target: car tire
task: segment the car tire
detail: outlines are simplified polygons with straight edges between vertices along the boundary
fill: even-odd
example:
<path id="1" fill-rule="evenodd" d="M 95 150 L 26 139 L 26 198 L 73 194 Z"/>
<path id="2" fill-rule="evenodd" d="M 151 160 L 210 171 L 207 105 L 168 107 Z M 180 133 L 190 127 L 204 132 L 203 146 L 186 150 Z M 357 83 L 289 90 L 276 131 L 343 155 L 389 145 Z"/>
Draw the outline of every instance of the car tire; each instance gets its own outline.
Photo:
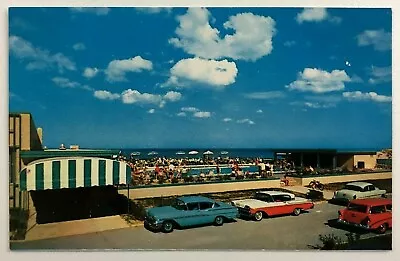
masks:
<path id="1" fill-rule="evenodd" d="M 165 233 L 169 233 L 173 231 L 174 230 L 174 226 L 172 222 L 170 221 L 165 221 L 164 223 L 163 221 L 162 227 L 162 231 Z"/>
<path id="2" fill-rule="evenodd" d="M 386 231 L 388 227 L 386 223 L 382 224 L 376 229 L 376 231 L 379 235 L 380 234 L 384 234 Z"/>
<path id="3" fill-rule="evenodd" d="M 297 208 L 295 208 L 293 212 L 294 217 L 295 216 L 299 216 L 301 212 L 301 209 Z"/>
<path id="4" fill-rule="evenodd" d="M 261 221 L 263 218 L 263 213 L 260 211 L 259 211 L 255 213 L 254 218 L 255 221 Z"/>
<path id="5" fill-rule="evenodd" d="M 214 221 L 214 224 L 217 226 L 222 226 L 224 222 L 224 218 L 221 216 L 217 216 Z"/>

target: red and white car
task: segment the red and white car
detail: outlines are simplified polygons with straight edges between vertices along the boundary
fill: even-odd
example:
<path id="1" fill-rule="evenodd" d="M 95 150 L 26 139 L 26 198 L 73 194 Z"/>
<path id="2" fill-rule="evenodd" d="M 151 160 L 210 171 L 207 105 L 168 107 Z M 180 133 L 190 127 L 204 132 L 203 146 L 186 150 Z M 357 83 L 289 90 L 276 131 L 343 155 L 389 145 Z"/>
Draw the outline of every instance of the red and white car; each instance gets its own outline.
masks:
<path id="1" fill-rule="evenodd" d="M 239 211 L 239 215 L 243 217 L 252 218 L 257 221 L 261 221 L 263 217 L 267 217 L 288 214 L 292 214 L 298 216 L 302 211 L 314 208 L 314 203 L 307 199 L 299 197 L 295 197 L 295 195 L 291 193 L 284 192 L 278 191 L 259 191 L 261 192 L 256 192 L 252 198 L 248 199 L 232 201 L 231 204 L 237 207 Z"/>
<path id="2" fill-rule="evenodd" d="M 350 201 L 347 208 L 339 210 L 338 223 L 352 226 L 374 231 L 378 233 L 385 233 L 387 229 L 392 228 L 392 199 L 378 199 L 358 199 Z"/>

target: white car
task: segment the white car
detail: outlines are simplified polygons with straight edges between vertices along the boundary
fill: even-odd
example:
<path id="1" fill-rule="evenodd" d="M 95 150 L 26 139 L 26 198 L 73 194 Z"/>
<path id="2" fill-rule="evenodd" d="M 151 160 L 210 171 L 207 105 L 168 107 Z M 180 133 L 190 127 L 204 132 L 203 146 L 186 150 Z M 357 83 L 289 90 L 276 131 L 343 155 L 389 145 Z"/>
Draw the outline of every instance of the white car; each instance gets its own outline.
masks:
<path id="1" fill-rule="evenodd" d="M 257 221 L 261 221 L 263 217 L 267 217 L 288 214 L 299 215 L 302 211 L 311 209 L 314 207 L 314 203 L 307 199 L 298 197 L 291 193 L 284 192 L 278 191 L 262 191 L 254 194 L 252 198 L 241 200 L 232 201 L 232 205 L 237 206 L 240 216 L 254 219 Z"/>
<path id="2" fill-rule="evenodd" d="M 355 199 L 363 198 L 378 197 L 385 197 L 386 195 L 386 190 L 382 190 L 374 186 L 373 184 L 365 182 L 350 182 L 352 183 L 347 183 L 344 188 L 335 192 L 332 199 L 334 200 L 349 201 Z"/>

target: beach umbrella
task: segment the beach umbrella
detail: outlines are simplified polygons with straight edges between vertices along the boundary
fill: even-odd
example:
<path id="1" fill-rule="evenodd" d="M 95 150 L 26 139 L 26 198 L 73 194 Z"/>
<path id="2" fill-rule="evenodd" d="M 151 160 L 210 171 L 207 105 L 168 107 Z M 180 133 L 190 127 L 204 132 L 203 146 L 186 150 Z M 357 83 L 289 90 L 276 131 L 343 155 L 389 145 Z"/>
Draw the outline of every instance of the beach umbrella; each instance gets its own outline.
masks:
<path id="1" fill-rule="evenodd" d="M 198 154 L 198 151 L 191 151 L 187 154 L 191 155 L 195 155 Z"/>
<path id="2" fill-rule="evenodd" d="M 207 151 L 202 154 L 207 155 L 212 155 L 213 153 L 214 152 L 207 150 L 209 151 Z"/>

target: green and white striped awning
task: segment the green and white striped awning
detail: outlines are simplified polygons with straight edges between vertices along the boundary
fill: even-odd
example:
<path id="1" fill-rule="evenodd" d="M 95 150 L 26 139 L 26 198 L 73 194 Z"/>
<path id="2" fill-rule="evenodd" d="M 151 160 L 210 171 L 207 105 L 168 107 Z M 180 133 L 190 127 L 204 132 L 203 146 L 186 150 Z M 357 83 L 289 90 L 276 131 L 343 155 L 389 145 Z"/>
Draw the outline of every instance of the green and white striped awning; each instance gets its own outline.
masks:
<path id="1" fill-rule="evenodd" d="M 36 190 L 57 189 L 113 185 L 122 184 L 128 184 L 131 180 L 131 168 L 127 163 L 109 159 L 89 157 L 67 157 L 65 158 L 51 158 L 35 161 L 27 165 L 20 173 L 20 189 L 29 191 Z"/>

